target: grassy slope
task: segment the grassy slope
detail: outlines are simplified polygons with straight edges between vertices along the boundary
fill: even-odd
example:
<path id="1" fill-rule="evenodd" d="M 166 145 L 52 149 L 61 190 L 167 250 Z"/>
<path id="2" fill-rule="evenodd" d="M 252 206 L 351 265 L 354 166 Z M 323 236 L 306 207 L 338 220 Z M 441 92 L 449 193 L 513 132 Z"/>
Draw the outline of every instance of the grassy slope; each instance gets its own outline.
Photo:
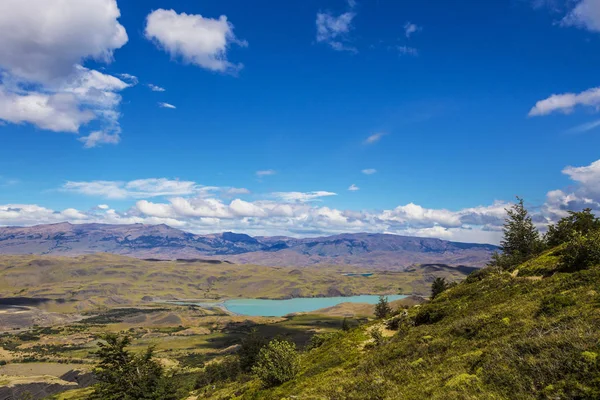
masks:
<path id="1" fill-rule="evenodd" d="M 426 305 L 412 308 L 400 329 L 387 344 L 371 349 L 363 349 L 367 337 L 366 327 L 357 328 L 303 355 L 303 370 L 296 379 L 277 388 L 263 389 L 256 380 L 207 389 L 200 397 L 217 398 L 272 399 L 295 398 L 310 399 L 600 399 L 600 362 L 597 358 L 600 351 L 600 266 L 573 273 L 557 273 L 558 258 L 552 251 L 519 267 L 519 273 L 496 272 L 489 270 L 478 272 Z"/>
<path id="2" fill-rule="evenodd" d="M 76 301 L 59 304 L 53 302 L 47 310 L 57 312 L 68 312 L 88 310 L 104 306 L 112 307 L 142 303 L 143 296 L 150 296 L 166 298 L 207 299 L 242 297 L 254 297 L 274 298 L 334 295 L 336 290 L 345 295 L 374 293 L 395 294 L 400 288 L 405 293 L 427 294 L 432 275 L 446 277 L 452 280 L 465 278 L 459 271 L 442 271 L 430 273 L 418 269 L 412 272 L 390 272 L 382 271 L 369 278 L 342 276 L 343 272 L 356 272 L 356 267 L 322 266 L 299 268 L 286 268 L 245 265 L 167 262 L 151 262 L 127 257 L 105 254 L 96 254 L 79 257 L 27 256 L 0 256 L 0 298 L 10 296 L 61 298 Z"/>

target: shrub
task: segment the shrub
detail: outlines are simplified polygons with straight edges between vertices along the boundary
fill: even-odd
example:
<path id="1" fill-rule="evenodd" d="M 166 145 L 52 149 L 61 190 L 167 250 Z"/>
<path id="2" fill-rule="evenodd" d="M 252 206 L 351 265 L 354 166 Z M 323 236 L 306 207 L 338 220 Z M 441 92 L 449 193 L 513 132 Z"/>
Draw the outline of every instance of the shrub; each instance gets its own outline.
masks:
<path id="1" fill-rule="evenodd" d="M 576 303 L 574 299 L 568 296 L 557 294 L 559 295 L 551 295 L 544 298 L 541 303 L 540 307 L 538 311 L 538 315 L 552 316 L 559 312 L 562 309 L 569 306 L 575 305 Z"/>
<path id="2" fill-rule="evenodd" d="M 600 231 L 595 231 L 585 235 L 578 232 L 573 234 L 561 253 L 561 270 L 571 272 L 586 269 L 595 264 L 600 264 Z"/>
<path id="3" fill-rule="evenodd" d="M 307 348 L 309 350 L 314 349 L 320 347 L 328 341 L 332 339 L 340 336 L 339 332 L 330 332 L 326 333 L 322 333 L 313 335 L 311 338 Z"/>
<path id="4" fill-rule="evenodd" d="M 99 350 L 94 353 L 101 360 L 94 370 L 98 383 L 92 396 L 93 399 L 112 400 L 122 399 L 133 400 L 139 399 L 148 400 L 177 400 L 176 390 L 171 382 L 170 377 L 166 375 L 163 366 L 153 359 L 153 347 L 149 348 L 140 355 L 134 355 L 125 349 L 129 345 L 131 340 L 129 336 L 121 336 L 114 334 L 106 334 L 103 338 L 104 342 L 99 342 Z"/>
<path id="5" fill-rule="evenodd" d="M 443 319 L 446 315 L 445 310 L 435 307 L 427 306 L 420 309 L 414 318 L 414 324 L 418 326 L 418 325 L 431 324 L 435 323 Z"/>
<path id="6" fill-rule="evenodd" d="M 387 321 L 386 322 L 386 328 L 390 330 L 398 330 L 400 326 L 400 321 L 401 323 L 402 318 L 397 316 L 397 317 L 392 318 Z"/>
<path id="7" fill-rule="evenodd" d="M 240 349 L 238 354 L 239 356 L 239 363 L 242 370 L 247 372 L 251 371 L 252 368 L 256 362 L 260 351 L 266 344 L 267 342 L 265 338 L 259 335 L 257 329 L 252 329 L 250 333 L 242 340 Z"/>
<path id="8" fill-rule="evenodd" d="M 299 356 L 296 349 L 295 344 L 282 340 L 275 339 L 260 350 L 257 361 L 252 370 L 267 387 L 275 386 L 293 379 L 299 371 L 300 363 Z"/>
<path id="9" fill-rule="evenodd" d="M 221 382 L 233 381 L 239 377 L 242 372 L 239 359 L 233 356 L 229 356 L 218 362 L 214 362 L 206 365 L 203 372 L 198 377 L 196 381 L 196 388 L 200 388 L 207 385 L 215 384 Z"/>
<path id="10" fill-rule="evenodd" d="M 384 337 L 380 328 L 373 328 L 370 333 L 371 336 L 374 342 L 375 346 L 379 346 L 385 343 L 385 337 Z"/>

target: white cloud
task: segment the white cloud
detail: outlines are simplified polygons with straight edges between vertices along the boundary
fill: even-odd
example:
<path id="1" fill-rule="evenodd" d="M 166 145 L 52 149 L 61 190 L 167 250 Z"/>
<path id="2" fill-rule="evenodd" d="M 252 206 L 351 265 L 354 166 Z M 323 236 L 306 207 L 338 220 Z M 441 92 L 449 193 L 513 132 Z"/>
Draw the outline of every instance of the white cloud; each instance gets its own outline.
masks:
<path id="1" fill-rule="evenodd" d="M 337 194 L 332 192 L 322 191 L 314 191 L 310 192 L 278 192 L 272 193 L 272 196 L 286 202 L 305 202 L 317 200 L 323 197 L 336 196 Z"/>
<path id="2" fill-rule="evenodd" d="M 260 207 L 252 203 L 244 201 L 239 199 L 234 199 L 229 206 L 229 207 L 234 214 L 241 217 L 267 217 L 267 212 Z"/>
<path id="3" fill-rule="evenodd" d="M 565 17 L 562 21 L 562 24 L 566 26 L 574 26 L 586 29 L 595 32 L 600 32 L 600 2 L 597 0 L 581 0 Z"/>
<path id="4" fill-rule="evenodd" d="M 0 84 L 0 119 L 14 124 L 30 123 L 35 125 L 42 129 L 58 132 L 78 132 L 80 126 L 87 123 L 95 118 L 95 114 L 89 110 L 84 110 L 80 109 L 78 100 L 75 95 L 68 93 L 47 94 L 32 91 L 23 93 L 11 92 Z"/>
<path id="5" fill-rule="evenodd" d="M 0 225 L 27 225 L 65 221 L 82 222 L 167 224 L 197 233 L 208 233 L 232 230 L 257 235 L 313 236 L 349 232 L 379 232 L 428 237 L 435 237 L 459 241 L 497 243 L 501 237 L 506 208 L 512 204 L 504 201 L 496 201 L 491 204 L 454 210 L 430 208 L 411 203 L 384 210 L 366 211 L 346 210 L 323 206 L 313 200 L 335 195 L 325 191 L 272 193 L 256 201 L 247 201 L 236 198 L 228 202 L 214 196 L 226 193 L 230 188 L 200 186 L 190 181 L 159 179 L 146 179 L 126 182 L 106 181 L 78 182 L 68 182 L 64 189 L 80 193 L 108 198 L 137 200 L 132 208 L 124 211 L 117 211 L 106 205 L 97 206 L 88 211 L 69 208 L 57 211 L 36 205 L 0 205 Z M 600 159 L 586 166 L 567 166 L 563 171 L 574 183 L 572 190 L 554 190 L 547 193 L 546 201 L 542 206 L 531 209 L 534 220 L 540 228 L 566 215 L 568 210 L 580 210 L 585 207 L 591 207 L 596 213 L 600 212 Z M 158 196 L 169 197 L 165 201 L 153 202 L 147 200 Z M 355 184 L 349 190 L 358 190 Z"/>
<path id="6" fill-rule="evenodd" d="M 118 74 L 119 77 L 127 81 L 132 85 L 136 85 L 139 83 L 139 79 L 135 76 L 127 73 Z"/>
<path id="7" fill-rule="evenodd" d="M 3 0 L 0 4 L 0 65 L 14 75 L 29 81 L 48 83 L 70 75 L 74 66 L 89 58 L 106 62 L 111 61 L 114 51 L 124 45 L 128 39 L 125 29 L 117 20 L 121 14 L 115 0 Z"/>
<path id="8" fill-rule="evenodd" d="M 101 134 L 96 132 L 82 139 L 87 146 L 103 143 L 116 143 L 120 132 L 118 107 L 121 101 L 120 91 L 138 82 L 136 77 L 128 74 L 121 74 L 129 83 L 124 82 L 116 77 L 82 67 L 81 63 L 88 59 L 106 62 L 112 61 L 113 52 L 127 43 L 127 35 L 123 26 L 118 23 L 120 13 L 115 0 L 89 0 L 85 2 L 78 0 L 5 0 L 0 3 L 0 68 L 3 72 L 0 87 L 0 120 L 18 124 L 29 123 L 46 130 L 78 133 L 81 127 L 93 120 L 99 121 Z M 55 12 L 58 7 L 62 12 Z"/>
<path id="9" fill-rule="evenodd" d="M 252 193 L 249 190 L 245 188 L 228 188 L 223 191 L 223 192 L 225 195 L 232 196 L 248 194 Z"/>
<path id="10" fill-rule="evenodd" d="M 572 112 L 576 106 L 586 106 L 598 108 L 600 105 L 600 87 L 596 87 L 577 94 L 576 93 L 554 94 L 543 100 L 538 101 L 535 105 L 529 112 L 529 116 L 541 116 L 550 114 L 554 112 L 561 112 L 566 114 Z"/>
<path id="11" fill-rule="evenodd" d="M 365 144 L 373 144 L 381 140 L 382 137 L 386 135 L 386 133 L 376 133 L 371 135 L 365 140 Z"/>
<path id="12" fill-rule="evenodd" d="M 586 208 L 590 208 L 600 215 L 600 159 L 586 166 L 577 167 L 568 166 L 561 171 L 575 182 L 575 186 L 570 191 L 566 192 L 562 190 L 554 190 L 547 193 L 546 200 L 543 212 L 548 219 L 553 220 L 566 216 L 568 211 L 577 211 Z"/>
<path id="13" fill-rule="evenodd" d="M 350 184 L 352 185 L 347 189 L 350 191 L 356 191 L 360 190 L 360 188 L 354 184 Z"/>
<path id="14" fill-rule="evenodd" d="M 317 42 L 323 42 L 329 44 L 334 50 L 356 52 L 357 49 L 347 44 L 347 37 L 352 28 L 352 22 L 357 13 L 350 11 L 337 16 L 335 16 L 328 12 L 320 13 L 317 14 L 316 23 L 317 32 L 316 37 Z"/>
<path id="15" fill-rule="evenodd" d="M 569 133 L 583 133 L 594 129 L 600 126 L 600 120 L 596 120 L 591 122 L 579 125 L 568 130 L 566 131 Z"/>
<path id="16" fill-rule="evenodd" d="M 118 144 L 120 141 L 120 130 L 113 133 L 108 133 L 104 131 L 93 131 L 88 135 L 77 139 L 84 143 L 84 148 L 92 148 L 97 146 L 100 144 Z"/>
<path id="17" fill-rule="evenodd" d="M 368 169 L 364 169 L 361 171 L 363 174 L 370 175 L 374 174 L 378 171 L 376 169 L 370 168 Z"/>
<path id="18" fill-rule="evenodd" d="M 114 199 L 136 198 L 166 196 L 187 195 L 202 191 L 206 187 L 202 187 L 191 181 L 170 180 L 165 178 L 151 178 L 149 179 L 140 179 L 127 182 L 119 181 L 68 181 L 62 186 L 62 190 L 92 196 Z"/>
<path id="19" fill-rule="evenodd" d="M 398 46 L 397 49 L 400 54 L 403 55 L 418 56 L 418 50 L 415 48 L 407 46 Z"/>
<path id="20" fill-rule="evenodd" d="M 567 166 L 562 172 L 567 175 L 573 180 L 591 188 L 596 189 L 600 191 L 600 160 L 596 161 L 587 166 L 579 167 Z"/>
<path id="21" fill-rule="evenodd" d="M 176 106 L 173 105 L 168 103 L 162 102 L 160 102 L 158 103 L 159 107 L 164 108 L 172 109 L 176 109 Z"/>
<path id="22" fill-rule="evenodd" d="M 227 60 L 227 50 L 233 44 L 247 47 L 247 42 L 238 40 L 233 32 L 234 27 L 223 14 L 219 19 L 206 18 L 200 15 L 196 15 L 183 13 L 179 14 L 172 10 L 157 9 L 148 15 L 145 33 L 146 38 L 153 41 L 161 48 L 167 52 L 174 58 L 180 57 L 184 62 L 196 65 L 213 71 L 224 72 L 234 72 L 242 68 L 242 64 L 233 64 Z"/>
<path id="23" fill-rule="evenodd" d="M 152 91 L 157 92 L 163 92 L 167 90 L 159 86 L 152 84 L 147 84 L 147 85 Z"/>
<path id="24" fill-rule="evenodd" d="M 276 173 L 276 171 L 271 169 L 267 170 L 260 170 L 256 172 L 256 175 L 259 177 L 275 175 Z"/>
<path id="25" fill-rule="evenodd" d="M 412 24 L 409 20 L 408 22 L 406 22 L 404 26 L 405 35 L 408 39 L 414 33 L 419 32 L 422 28 L 413 23 Z"/>

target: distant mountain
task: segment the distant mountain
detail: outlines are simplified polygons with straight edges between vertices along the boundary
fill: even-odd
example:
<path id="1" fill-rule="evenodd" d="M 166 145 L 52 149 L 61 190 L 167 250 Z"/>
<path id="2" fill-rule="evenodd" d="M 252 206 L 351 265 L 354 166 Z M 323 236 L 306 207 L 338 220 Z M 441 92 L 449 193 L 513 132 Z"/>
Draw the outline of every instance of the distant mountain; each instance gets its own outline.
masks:
<path id="1" fill-rule="evenodd" d="M 0 254 L 25 254 L 78 255 L 102 252 L 145 258 L 165 259 L 208 258 L 225 260 L 237 263 L 248 263 L 262 265 L 308 266 L 317 264 L 354 265 L 362 267 L 403 269 L 415 264 L 440 264 L 482 267 L 498 247 L 492 245 L 452 242 L 438 239 L 413 237 L 385 234 L 344 234 L 326 237 L 300 239 L 287 237 L 252 237 L 248 235 L 228 232 L 219 234 L 201 235 L 192 234 L 164 225 L 145 225 L 141 224 L 121 225 L 62 223 L 29 227 L 0 227 Z"/>

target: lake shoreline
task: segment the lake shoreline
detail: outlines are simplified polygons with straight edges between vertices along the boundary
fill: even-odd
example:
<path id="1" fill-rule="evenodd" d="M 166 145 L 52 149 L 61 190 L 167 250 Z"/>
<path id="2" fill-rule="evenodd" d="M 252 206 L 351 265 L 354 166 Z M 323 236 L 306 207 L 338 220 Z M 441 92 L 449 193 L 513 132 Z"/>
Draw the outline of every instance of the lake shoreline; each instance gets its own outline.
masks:
<path id="1" fill-rule="evenodd" d="M 206 299 L 188 299 L 160 301 L 160 303 L 166 304 L 186 306 L 196 306 L 204 308 L 217 308 L 230 315 L 247 316 L 280 317 L 291 314 L 300 313 L 309 313 L 317 310 L 335 306 L 344 303 L 369 304 L 376 304 L 379 299 L 380 295 L 369 295 L 307 297 L 284 299 L 237 298 L 206 301 Z M 390 301 L 400 300 L 410 296 L 408 295 L 396 295 L 383 295 Z"/>

